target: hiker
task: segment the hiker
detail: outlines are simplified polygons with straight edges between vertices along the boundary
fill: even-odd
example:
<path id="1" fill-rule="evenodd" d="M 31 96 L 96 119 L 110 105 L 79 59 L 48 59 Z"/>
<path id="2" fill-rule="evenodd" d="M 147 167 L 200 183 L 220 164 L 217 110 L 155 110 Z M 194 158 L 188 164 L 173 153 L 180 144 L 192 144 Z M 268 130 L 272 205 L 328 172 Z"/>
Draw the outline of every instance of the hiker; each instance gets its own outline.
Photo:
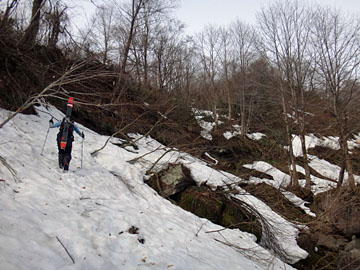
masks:
<path id="1" fill-rule="evenodd" d="M 75 130 L 76 133 L 84 139 L 84 133 L 79 130 L 78 128 L 70 118 L 65 117 L 61 120 L 54 124 L 52 118 L 49 122 L 49 127 L 52 128 L 60 127 L 57 136 L 58 155 L 59 163 L 59 167 L 65 171 L 68 171 L 69 167 L 69 164 L 71 159 L 72 143 L 74 140 L 73 131 Z M 64 126 L 65 121 L 69 121 L 70 126 L 69 124 L 68 134 L 65 148 L 61 143 L 63 134 Z"/>

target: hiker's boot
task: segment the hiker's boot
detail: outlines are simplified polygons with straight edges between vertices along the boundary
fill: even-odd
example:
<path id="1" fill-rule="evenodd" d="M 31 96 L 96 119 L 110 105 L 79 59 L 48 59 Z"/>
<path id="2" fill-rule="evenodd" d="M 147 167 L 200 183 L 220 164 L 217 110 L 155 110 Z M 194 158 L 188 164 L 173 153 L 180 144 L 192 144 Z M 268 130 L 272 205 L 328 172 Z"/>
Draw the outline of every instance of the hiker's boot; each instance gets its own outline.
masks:
<path id="1" fill-rule="evenodd" d="M 69 164 L 68 163 L 64 163 L 63 168 L 65 173 L 66 172 L 69 170 Z"/>

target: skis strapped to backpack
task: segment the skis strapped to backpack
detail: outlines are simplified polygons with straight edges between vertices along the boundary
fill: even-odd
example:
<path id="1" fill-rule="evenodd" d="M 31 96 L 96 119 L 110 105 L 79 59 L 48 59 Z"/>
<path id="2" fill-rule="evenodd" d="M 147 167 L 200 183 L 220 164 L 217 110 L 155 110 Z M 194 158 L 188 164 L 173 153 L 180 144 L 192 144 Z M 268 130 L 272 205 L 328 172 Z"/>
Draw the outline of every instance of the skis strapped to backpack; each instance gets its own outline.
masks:
<path id="1" fill-rule="evenodd" d="M 71 97 L 68 99 L 67 108 L 65 119 L 63 125 L 64 125 L 63 132 L 61 138 L 60 148 L 64 150 L 66 148 L 68 137 L 69 129 L 71 124 L 70 119 L 72 111 L 73 105 L 73 98 Z"/>

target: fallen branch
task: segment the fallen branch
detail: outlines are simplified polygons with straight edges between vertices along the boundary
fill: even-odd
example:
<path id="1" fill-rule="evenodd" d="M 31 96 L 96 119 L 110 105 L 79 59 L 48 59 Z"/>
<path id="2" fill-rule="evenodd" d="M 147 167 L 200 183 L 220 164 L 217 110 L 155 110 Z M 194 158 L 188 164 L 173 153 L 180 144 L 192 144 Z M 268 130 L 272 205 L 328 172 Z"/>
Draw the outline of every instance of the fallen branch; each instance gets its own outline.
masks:
<path id="1" fill-rule="evenodd" d="M 131 145 L 135 145 L 137 141 L 138 141 L 147 136 L 159 125 L 168 114 L 176 108 L 176 106 L 174 106 L 167 111 L 164 116 L 163 116 L 152 126 L 150 130 L 143 135 L 136 139 L 132 141 L 121 146 L 123 148 L 124 148 Z M 140 115 L 134 120 L 130 123 L 113 134 L 109 137 L 105 143 L 101 148 L 96 150 L 91 153 L 92 156 L 94 156 L 100 151 L 105 148 L 110 139 L 119 134 L 123 134 L 123 131 L 138 121 L 141 117 L 147 113 L 148 112 L 145 112 Z"/>
<path id="2" fill-rule="evenodd" d="M 207 231 L 204 233 L 216 233 L 229 229 L 227 228 L 223 228 L 218 230 Z"/>
<path id="3" fill-rule="evenodd" d="M 134 140 L 127 144 L 123 145 L 123 147 L 130 146 L 128 145 L 134 144 L 132 145 L 136 144 L 136 142 L 146 137 L 157 127 L 158 127 L 163 120 L 164 119 L 166 118 L 168 114 L 176 108 L 176 106 L 174 106 L 167 110 L 167 111 L 147 132 L 143 135 Z"/>
<path id="4" fill-rule="evenodd" d="M 0 129 L 18 114 L 24 111 L 30 107 L 37 103 L 40 98 L 51 97 L 59 98 L 60 92 L 67 93 L 64 89 L 60 90 L 62 86 L 83 81 L 92 78 L 96 75 L 91 76 L 87 76 L 80 74 L 75 73 L 85 66 L 86 61 L 81 62 L 81 63 L 73 65 L 68 69 L 56 80 L 52 82 L 41 91 L 37 94 L 32 95 L 25 101 L 23 105 L 18 108 L 15 112 L 11 112 L 5 120 L 1 120 L 4 121 L 0 123 Z"/>
<path id="5" fill-rule="evenodd" d="M 123 133 L 124 130 L 132 125 L 143 116 L 148 112 L 145 112 L 140 115 L 134 120 L 127 125 L 116 132 L 109 137 L 106 141 L 102 147 L 92 152 L 91 155 L 94 156 L 99 152 L 104 149 L 110 140 L 111 139 L 117 135 Z M 122 146 L 125 147 L 127 146 Z"/>
<path id="6" fill-rule="evenodd" d="M 22 181 L 17 177 L 16 171 L 7 163 L 6 159 L 1 156 L 0 155 L 0 160 L 3 165 L 7 168 L 12 175 L 15 181 L 15 183 L 18 183 Z"/>
<path id="7" fill-rule="evenodd" d="M 56 238 L 58 241 L 62 246 L 65 250 L 68 255 L 74 264 L 75 264 L 75 262 L 73 258 L 67 249 L 58 237 L 56 235 Z"/>
<path id="8" fill-rule="evenodd" d="M 201 226 L 200 227 L 196 233 L 195 235 L 197 238 L 199 234 L 203 227 L 208 221 L 207 221 L 203 223 L 201 221 Z"/>

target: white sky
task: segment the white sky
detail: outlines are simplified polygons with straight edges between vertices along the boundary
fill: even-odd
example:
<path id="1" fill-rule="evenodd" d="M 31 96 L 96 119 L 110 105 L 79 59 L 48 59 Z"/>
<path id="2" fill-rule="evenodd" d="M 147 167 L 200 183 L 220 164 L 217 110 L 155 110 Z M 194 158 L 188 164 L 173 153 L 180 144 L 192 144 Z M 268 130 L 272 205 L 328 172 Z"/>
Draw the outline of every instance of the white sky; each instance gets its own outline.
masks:
<path id="1" fill-rule="evenodd" d="M 266 0 L 181 0 L 181 6 L 177 13 L 179 19 L 185 23 L 187 27 L 186 32 L 190 34 L 193 34 L 202 30 L 206 24 L 226 25 L 234 21 L 238 18 L 243 21 L 254 25 L 256 18 L 256 12 L 260 11 L 263 6 L 266 6 L 274 1 Z M 329 6 L 338 8 L 342 10 L 346 13 L 356 13 L 360 15 L 360 0 L 310 0 L 310 3 L 318 3 L 325 6 Z"/>
<path id="2" fill-rule="evenodd" d="M 273 0 L 179 0 L 180 6 L 176 11 L 175 14 L 186 26 L 186 33 L 190 34 L 194 34 L 201 31 L 207 24 L 223 25 L 227 25 L 238 18 L 242 21 L 250 24 L 254 24 L 256 20 L 256 13 L 261 10 L 261 8 L 270 4 Z M 77 0 L 76 2 L 72 0 L 65 0 L 73 8 L 71 14 L 71 18 L 75 24 L 83 24 L 86 20 L 86 16 L 89 20 L 95 8 L 90 2 L 89 0 Z M 346 14 L 357 14 L 360 16 L 360 0 L 298 0 L 301 1 L 307 1 L 311 3 L 317 3 L 326 6 L 335 7 L 341 10 Z M 99 4 L 103 1 L 97 0 L 95 1 Z M 124 2 L 131 0 L 118 0 Z"/>

